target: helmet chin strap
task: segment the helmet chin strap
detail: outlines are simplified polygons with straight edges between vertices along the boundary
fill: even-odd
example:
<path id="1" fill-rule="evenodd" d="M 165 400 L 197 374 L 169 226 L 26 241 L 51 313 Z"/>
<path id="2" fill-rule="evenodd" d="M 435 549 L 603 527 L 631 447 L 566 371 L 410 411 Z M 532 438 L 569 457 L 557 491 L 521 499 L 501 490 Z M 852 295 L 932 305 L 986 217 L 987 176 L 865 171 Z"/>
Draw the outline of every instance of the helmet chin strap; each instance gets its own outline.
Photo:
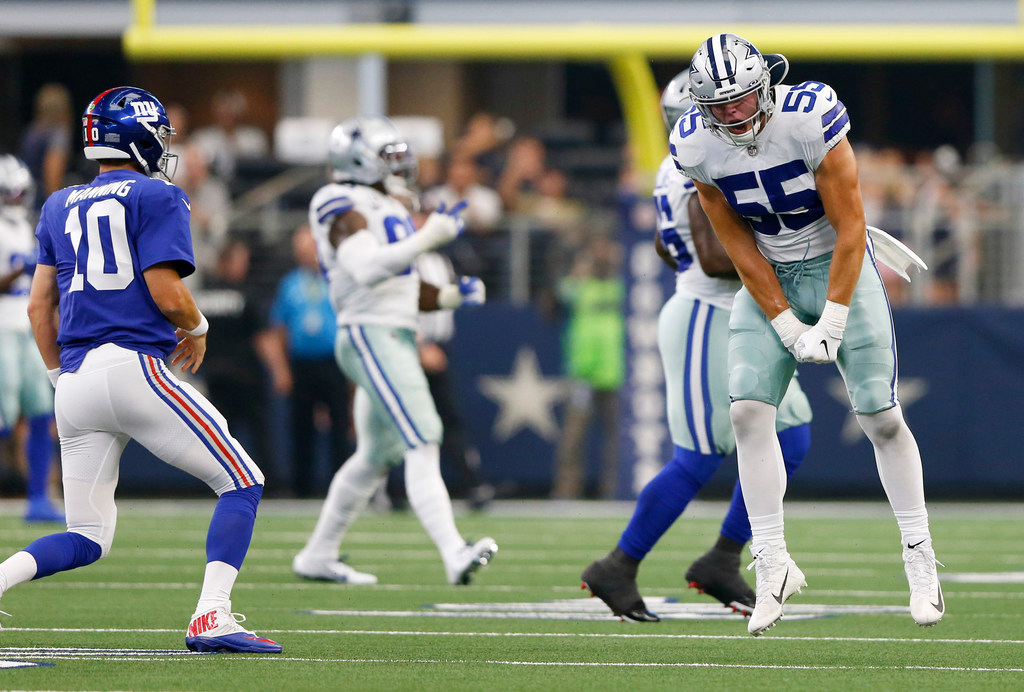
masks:
<path id="1" fill-rule="evenodd" d="M 148 176 L 152 175 L 148 164 L 142 156 L 136 146 L 135 142 L 130 142 L 129 147 L 132 151 L 136 160 L 136 162 L 140 164 L 145 174 Z"/>

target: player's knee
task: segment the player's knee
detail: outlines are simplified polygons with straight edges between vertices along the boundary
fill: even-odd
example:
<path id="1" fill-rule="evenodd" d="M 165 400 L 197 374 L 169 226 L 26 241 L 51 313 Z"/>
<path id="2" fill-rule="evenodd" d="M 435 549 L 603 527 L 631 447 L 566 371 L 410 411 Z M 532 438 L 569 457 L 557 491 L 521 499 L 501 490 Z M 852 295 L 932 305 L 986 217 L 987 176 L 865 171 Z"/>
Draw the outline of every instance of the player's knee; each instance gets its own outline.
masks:
<path id="1" fill-rule="evenodd" d="M 75 541 L 75 561 L 79 566 L 92 563 L 107 556 L 111 550 L 114 532 L 112 527 L 100 527 L 94 526 L 76 527 L 69 524 L 68 533 L 84 539 Z"/>
<path id="2" fill-rule="evenodd" d="M 857 420 L 872 444 L 883 444 L 895 439 L 906 430 L 907 426 L 900 407 L 896 406 L 876 413 L 858 415 Z"/>
<path id="3" fill-rule="evenodd" d="M 775 408 L 770 404 L 761 401 L 746 399 L 734 401 L 730 407 L 730 418 L 737 438 L 748 436 L 769 426 L 770 430 L 774 430 Z"/>

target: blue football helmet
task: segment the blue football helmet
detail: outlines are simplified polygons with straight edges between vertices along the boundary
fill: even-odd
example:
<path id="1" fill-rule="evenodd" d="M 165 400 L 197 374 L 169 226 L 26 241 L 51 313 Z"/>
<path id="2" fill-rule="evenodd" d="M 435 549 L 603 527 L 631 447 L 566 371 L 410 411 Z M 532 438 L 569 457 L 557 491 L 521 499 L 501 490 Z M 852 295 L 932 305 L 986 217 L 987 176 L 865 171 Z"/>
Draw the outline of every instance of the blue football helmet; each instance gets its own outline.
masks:
<path id="1" fill-rule="evenodd" d="M 689 72 L 690 94 L 710 131 L 730 144 L 746 146 L 754 140 L 770 118 L 775 106 L 772 85 L 782 78 L 773 79 L 780 71 L 774 63 L 770 64 L 752 43 L 734 34 L 720 34 L 708 38 L 693 56 Z M 723 105 L 742 98 L 753 92 L 757 93 L 757 110 L 743 122 L 722 123 L 711 112 L 711 106 Z M 743 133 L 735 133 L 729 130 L 747 124 L 751 125 Z M 782 77 L 786 69 L 781 69 Z"/>
<path id="2" fill-rule="evenodd" d="M 109 89 L 98 96 L 87 107 L 83 116 L 84 154 L 89 160 L 123 159 L 133 161 L 149 176 L 160 175 L 169 180 L 173 177 L 177 156 L 169 153 L 170 139 L 175 132 L 161 103 L 149 92 L 133 87 L 122 86 Z"/>
<path id="3" fill-rule="evenodd" d="M 331 176 L 335 182 L 351 182 L 366 185 L 372 185 L 384 182 L 389 175 L 399 176 L 410 182 L 414 182 L 418 172 L 418 161 L 392 120 L 382 115 L 370 115 L 350 118 L 333 128 L 328 145 L 328 158 Z"/>
<path id="4" fill-rule="evenodd" d="M 25 164 L 14 155 L 0 155 L 0 206 L 6 206 L 27 207 L 33 198 L 35 186 L 31 173 Z"/>
<path id="5" fill-rule="evenodd" d="M 671 130 L 680 117 L 694 105 L 690 96 L 689 69 L 678 74 L 671 80 L 662 93 L 661 104 L 663 119 L 667 129 Z"/>

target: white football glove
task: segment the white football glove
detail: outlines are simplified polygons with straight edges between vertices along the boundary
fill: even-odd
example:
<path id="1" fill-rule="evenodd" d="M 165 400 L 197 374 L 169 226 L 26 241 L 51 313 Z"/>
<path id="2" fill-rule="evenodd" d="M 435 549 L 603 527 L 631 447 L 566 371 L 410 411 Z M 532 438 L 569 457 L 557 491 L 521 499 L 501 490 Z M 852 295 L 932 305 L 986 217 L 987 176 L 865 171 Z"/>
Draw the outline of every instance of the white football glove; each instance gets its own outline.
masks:
<path id="1" fill-rule="evenodd" d="M 61 373 L 61 367 L 59 366 L 52 369 L 47 369 L 47 375 L 52 385 L 55 389 L 57 385 L 57 382 Z"/>
<path id="2" fill-rule="evenodd" d="M 835 362 L 843 338 L 849 310 L 848 306 L 831 301 L 826 301 L 822 314 L 817 323 L 798 338 L 792 350 L 797 359 L 802 362 L 823 363 Z"/>
<path id="3" fill-rule="evenodd" d="M 799 320 L 790 308 L 788 308 L 771 320 L 771 325 L 775 330 L 784 346 L 797 358 L 794 346 L 800 336 L 812 327 L 811 326 Z"/>
<path id="4" fill-rule="evenodd" d="M 465 226 L 459 215 L 469 204 L 465 201 L 461 201 L 447 211 L 443 202 L 429 216 L 417 233 L 423 245 L 423 251 L 433 250 L 452 241 L 464 232 Z"/>
<path id="5" fill-rule="evenodd" d="M 438 294 L 438 306 L 443 309 L 453 309 L 466 305 L 483 305 L 486 300 L 486 287 L 480 278 L 469 276 L 460 276 L 457 284 L 449 284 L 440 288 Z"/>

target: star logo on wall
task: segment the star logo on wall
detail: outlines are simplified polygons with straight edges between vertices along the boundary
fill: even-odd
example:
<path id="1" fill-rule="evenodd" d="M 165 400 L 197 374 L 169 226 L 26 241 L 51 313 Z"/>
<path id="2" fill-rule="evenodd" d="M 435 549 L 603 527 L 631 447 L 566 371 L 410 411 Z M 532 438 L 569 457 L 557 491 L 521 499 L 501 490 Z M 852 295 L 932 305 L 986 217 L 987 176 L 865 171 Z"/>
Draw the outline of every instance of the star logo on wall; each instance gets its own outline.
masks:
<path id="1" fill-rule="evenodd" d="M 864 438 L 864 433 L 856 419 L 856 415 L 850 409 L 850 401 L 845 383 L 842 378 L 835 378 L 829 382 L 828 389 L 829 395 L 849 410 L 841 432 L 841 440 L 847 444 L 853 444 Z M 904 411 L 926 394 L 928 390 L 927 381 L 923 378 L 908 378 L 899 380 L 898 392 L 900 404 Z"/>
<path id="2" fill-rule="evenodd" d="M 528 347 L 522 347 L 518 350 L 511 372 L 507 377 L 483 376 L 479 378 L 479 391 L 498 406 L 498 412 L 491 432 L 497 441 L 504 442 L 525 429 L 530 429 L 544 440 L 554 441 L 559 432 L 554 407 L 566 396 L 566 384 L 562 378 L 545 377 L 541 372 L 536 351 Z"/>

